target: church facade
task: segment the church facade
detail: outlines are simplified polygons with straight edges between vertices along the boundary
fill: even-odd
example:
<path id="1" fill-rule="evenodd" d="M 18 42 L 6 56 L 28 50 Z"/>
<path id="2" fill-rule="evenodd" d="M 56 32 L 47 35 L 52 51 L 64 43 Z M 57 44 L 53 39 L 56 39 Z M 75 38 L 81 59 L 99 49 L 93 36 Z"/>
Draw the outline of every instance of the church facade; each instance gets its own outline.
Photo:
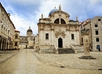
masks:
<path id="1" fill-rule="evenodd" d="M 39 21 L 37 25 L 38 25 L 38 37 L 37 35 L 38 39 L 38 45 L 40 50 L 48 49 L 52 46 L 56 48 L 56 49 L 61 48 L 72 48 L 69 46 L 74 45 L 80 45 L 80 40 L 78 39 L 80 39 L 79 35 L 80 37 L 79 32 L 79 26 L 80 26 L 78 22 L 78 20 L 77 16 L 75 22 L 74 20 L 70 20 L 69 17 L 71 16 L 67 13 L 61 10 L 61 6 L 59 6 L 59 9 L 54 8 L 54 9 L 50 11 L 49 16 L 48 18 L 44 18 L 42 13 L 40 20 L 39 18 Z"/>
<path id="2" fill-rule="evenodd" d="M 33 32 L 31 28 L 29 26 L 29 28 L 26 33 L 26 36 L 20 36 L 20 43 L 19 48 L 24 49 L 24 48 L 28 48 L 33 49 L 34 47 L 34 41 L 35 37 L 33 36 Z"/>

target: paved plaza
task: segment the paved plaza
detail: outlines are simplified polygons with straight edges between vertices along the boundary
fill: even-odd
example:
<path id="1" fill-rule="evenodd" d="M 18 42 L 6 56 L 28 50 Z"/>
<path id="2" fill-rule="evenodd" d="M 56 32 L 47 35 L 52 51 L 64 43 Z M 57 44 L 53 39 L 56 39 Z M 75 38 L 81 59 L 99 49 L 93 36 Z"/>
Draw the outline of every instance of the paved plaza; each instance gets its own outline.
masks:
<path id="1" fill-rule="evenodd" d="M 3 51 L 5 50 L 0 50 L 0 64 L 8 60 L 12 57 L 17 54 L 21 51 L 23 50 L 7 50 Z"/>
<path id="2" fill-rule="evenodd" d="M 94 60 L 86 59 L 88 60 L 82 59 L 77 58 L 83 55 L 83 53 L 71 54 L 40 54 L 36 52 L 35 53 L 33 49 L 25 49 L 21 51 L 20 51 L 11 57 L 9 56 L 10 58 L 1 63 L 0 64 L 0 74 L 102 74 L 102 70 L 98 70 L 98 69 L 102 69 L 102 52 L 91 52 L 91 54 L 94 58 L 95 57 L 97 58 Z M 6 57 L 4 58 L 8 58 L 8 57 L 4 55 L 9 55 L 7 54 L 2 55 Z M 1 58 L 0 59 L 4 59 L 0 53 L 1 57 L 0 55 Z"/>

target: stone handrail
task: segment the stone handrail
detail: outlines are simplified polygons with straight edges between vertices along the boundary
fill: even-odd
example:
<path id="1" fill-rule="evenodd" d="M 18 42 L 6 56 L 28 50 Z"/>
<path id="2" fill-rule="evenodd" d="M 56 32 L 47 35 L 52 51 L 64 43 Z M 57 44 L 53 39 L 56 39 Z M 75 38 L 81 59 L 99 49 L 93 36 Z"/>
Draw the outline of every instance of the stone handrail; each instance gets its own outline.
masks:
<path id="1" fill-rule="evenodd" d="M 57 47 L 54 45 L 48 45 L 44 46 L 46 45 L 41 45 L 39 48 L 41 49 L 39 51 L 42 53 L 58 53 Z"/>
<path id="2" fill-rule="evenodd" d="M 75 53 L 77 53 L 76 48 L 72 45 L 70 45 L 73 51 L 74 49 Z"/>
<path id="3" fill-rule="evenodd" d="M 57 47 L 55 45 L 51 45 L 51 46 L 54 51 L 54 53 L 58 53 Z"/>

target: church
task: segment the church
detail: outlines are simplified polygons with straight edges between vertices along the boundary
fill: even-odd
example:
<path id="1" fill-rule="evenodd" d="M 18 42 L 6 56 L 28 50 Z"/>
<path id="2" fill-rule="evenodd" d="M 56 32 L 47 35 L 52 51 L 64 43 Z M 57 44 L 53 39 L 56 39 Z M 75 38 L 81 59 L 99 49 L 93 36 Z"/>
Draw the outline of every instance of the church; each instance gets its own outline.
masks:
<path id="1" fill-rule="evenodd" d="M 37 48 L 38 47 L 41 52 L 46 51 L 45 49 L 49 49 L 54 48 L 58 49 L 61 48 L 71 48 L 71 45 L 80 45 L 80 39 L 79 41 L 80 37 L 79 30 L 79 26 L 80 26 L 78 21 L 78 17 L 77 16 L 75 21 L 73 20 L 68 19 L 70 18 L 70 15 L 68 13 L 61 10 L 61 6 L 60 5 L 58 10 L 56 7 L 49 12 L 48 17 L 49 18 L 44 18 L 42 13 L 40 20 L 39 18 L 39 21 L 37 25 L 38 25 L 38 33 L 36 37 L 34 38 L 37 39 L 35 43 L 38 43 L 36 44 L 35 44 L 35 48 Z"/>
<path id="2" fill-rule="evenodd" d="M 23 49 L 26 48 L 33 49 L 34 47 L 34 39 L 33 32 L 30 26 L 29 28 L 26 32 L 26 36 L 20 36 L 20 43 L 19 41 L 20 45 L 19 43 L 19 48 Z"/>

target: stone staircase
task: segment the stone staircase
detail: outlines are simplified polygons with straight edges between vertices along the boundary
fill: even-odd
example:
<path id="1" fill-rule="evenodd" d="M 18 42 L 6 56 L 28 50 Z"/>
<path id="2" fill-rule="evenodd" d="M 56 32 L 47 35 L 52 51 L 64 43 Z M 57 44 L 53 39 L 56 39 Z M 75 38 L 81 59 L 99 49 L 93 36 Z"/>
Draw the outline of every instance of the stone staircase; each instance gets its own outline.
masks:
<path id="1" fill-rule="evenodd" d="M 64 54 L 75 53 L 75 51 L 71 48 L 58 48 L 58 53 L 60 54 Z"/>
<path id="2" fill-rule="evenodd" d="M 84 51 L 84 47 L 79 45 L 75 45 L 74 47 L 76 52 L 79 53 L 83 53 Z"/>

